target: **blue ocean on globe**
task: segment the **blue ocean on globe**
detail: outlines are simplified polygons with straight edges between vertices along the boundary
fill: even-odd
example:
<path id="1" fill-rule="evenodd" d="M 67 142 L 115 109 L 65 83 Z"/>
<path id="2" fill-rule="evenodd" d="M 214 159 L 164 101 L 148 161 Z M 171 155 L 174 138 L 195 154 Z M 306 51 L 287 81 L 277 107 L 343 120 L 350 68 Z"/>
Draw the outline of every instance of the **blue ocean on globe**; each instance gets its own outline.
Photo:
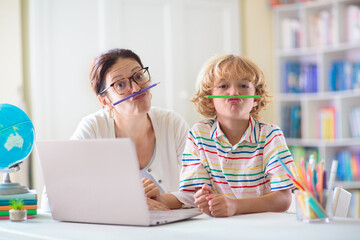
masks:
<path id="1" fill-rule="evenodd" d="M 7 104 L 0 104 L 0 169 L 7 169 L 20 163 L 24 161 L 29 155 L 32 151 L 35 137 L 35 132 L 34 127 L 30 119 L 24 111 L 13 105 Z"/>

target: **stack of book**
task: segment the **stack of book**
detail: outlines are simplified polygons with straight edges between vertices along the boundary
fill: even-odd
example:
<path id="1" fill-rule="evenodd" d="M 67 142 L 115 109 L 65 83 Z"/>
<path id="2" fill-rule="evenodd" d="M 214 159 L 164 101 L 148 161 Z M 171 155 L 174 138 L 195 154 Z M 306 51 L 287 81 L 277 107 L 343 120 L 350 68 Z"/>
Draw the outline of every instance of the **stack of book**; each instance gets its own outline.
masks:
<path id="1" fill-rule="evenodd" d="M 302 31 L 302 26 L 298 18 L 284 18 L 281 23 L 281 32 L 282 32 L 281 36 L 282 40 L 282 48 L 285 49 L 290 49 L 299 48 L 303 46 Z"/>
<path id="2" fill-rule="evenodd" d="M 310 15 L 309 20 L 309 36 L 310 46 L 314 47 L 319 46 L 324 46 L 329 45 L 335 42 L 334 38 L 335 38 L 334 32 L 333 21 L 333 15 L 332 11 L 326 10 L 322 10 L 316 14 L 312 15 Z"/>
<path id="3" fill-rule="evenodd" d="M 332 62 L 332 63 L 329 70 L 329 90 L 332 91 L 341 91 L 355 89 L 359 89 L 360 87 L 360 61 L 354 61 L 356 62 L 351 61 L 339 60 Z"/>
<path id="4" fill-rule="evenodd" d="M 350 122 L 351 136 L 355 138 L 360 138 L 360 107 L 355 107 L 351 109 L 349 119 L 350 117 Z"/>
<path id="5" fill-rule="evenodd" d="M 342 181 L 359 181 L 360 179 L 360 150 L 356 151 L 352 151 L 348 149 L 344 149 L 339 151 L 338 150 L 337 157 L 338 161 L 337 176 L 337 180 Z"/>
<path id="6" fill-rule="evenodd" d="M 308 63 L 302 63 L 294 61 L 288 61 L 284 63 L 283 69 L 284 67 L 282 79 L 283 85 L 283 93 L 316 93 L 318 90 L 317 84 L 318 80 L 318 74 L 317 76 L 318 69 L 316 64 Z"/>
<path id="7" fill-rule="evenodd" d="M 0 220 L 3 219 L 9 219 L 9 210 L 11 209 L 10 204 L 10 200 L 13 199 L 23 199 L 24 204 L 23 208 L 27 210 L 27 218 L 30 219 L 37 215 L 37 195 L 35 190 L 31 190 L 27 193 L 17 194 L 1 195 L 0 193 Z"/>

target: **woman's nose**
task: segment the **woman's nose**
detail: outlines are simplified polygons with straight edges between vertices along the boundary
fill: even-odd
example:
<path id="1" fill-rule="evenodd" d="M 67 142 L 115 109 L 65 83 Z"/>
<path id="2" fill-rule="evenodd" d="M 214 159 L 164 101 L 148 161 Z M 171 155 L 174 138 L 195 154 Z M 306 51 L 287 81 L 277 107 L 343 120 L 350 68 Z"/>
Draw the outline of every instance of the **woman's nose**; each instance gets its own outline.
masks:
<path id="1" fill-rule="evenodd" d="M 140 91 L 141 89 L 135 81 L 132 81 L 131 87 L 132 85 L 132 91 L 133 93 L 136 92 Z"/>

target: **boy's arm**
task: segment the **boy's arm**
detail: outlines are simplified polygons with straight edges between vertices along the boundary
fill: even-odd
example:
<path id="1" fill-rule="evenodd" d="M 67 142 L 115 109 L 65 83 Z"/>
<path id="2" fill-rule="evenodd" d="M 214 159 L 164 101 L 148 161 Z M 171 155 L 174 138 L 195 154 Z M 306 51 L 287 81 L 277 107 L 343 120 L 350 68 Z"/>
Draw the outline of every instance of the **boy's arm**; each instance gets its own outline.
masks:
<path id="1" fill-rule="evenodd" d="M 224 217 L 236 215 L 241 214 L 251 213 L 266 212 L 281 212 L 286 211 L 289 207 L 291 203 L 291 192 L 290 188 L 285 190 L 275 191 L 269 194 L 263 196 L 250 198 L 240 199 L 231 199 L 226 197 L 222 195 L 215 194 L 211 195 L 207 198 L 211 215 L 215 217 Z"/>

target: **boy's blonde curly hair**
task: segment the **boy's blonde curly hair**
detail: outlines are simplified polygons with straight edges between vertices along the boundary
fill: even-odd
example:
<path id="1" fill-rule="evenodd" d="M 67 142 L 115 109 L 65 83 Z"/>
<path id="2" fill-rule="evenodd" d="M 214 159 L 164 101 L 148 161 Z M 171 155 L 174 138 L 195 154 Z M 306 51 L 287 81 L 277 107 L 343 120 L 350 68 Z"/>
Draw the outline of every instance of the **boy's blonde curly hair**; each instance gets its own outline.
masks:
<path id="1" fill-rule="evenodd" d="M 239 79 L 247 79 L 253 83 L 256 90 L 255 94 L 260 95 L 260 99 L 255 99 L 258 105 L 254 107 L 250 113 L 253 118 L 259 120 L 260 116 L 259 114 L 261 110 L 265 109 L 266 105 L 271 101 L 271 97 L 268 93 L 264 75 L 260 68 L 248 58 L 240 56 L 233 55 L 229 55 L 217 56 L 209 60 L 203 67 L 199 73 L 197 79 L 197 84 L 195 96 L 191 100 L 195 105 L 198 112 L 206 118 L 216 118 L 216 111 L 212 102 L 213 100 L 203 96 L 211 95 L 211 91 L 213 88 L 215 79 L 228 78 L 232 71 L 237 75 Z"/>

